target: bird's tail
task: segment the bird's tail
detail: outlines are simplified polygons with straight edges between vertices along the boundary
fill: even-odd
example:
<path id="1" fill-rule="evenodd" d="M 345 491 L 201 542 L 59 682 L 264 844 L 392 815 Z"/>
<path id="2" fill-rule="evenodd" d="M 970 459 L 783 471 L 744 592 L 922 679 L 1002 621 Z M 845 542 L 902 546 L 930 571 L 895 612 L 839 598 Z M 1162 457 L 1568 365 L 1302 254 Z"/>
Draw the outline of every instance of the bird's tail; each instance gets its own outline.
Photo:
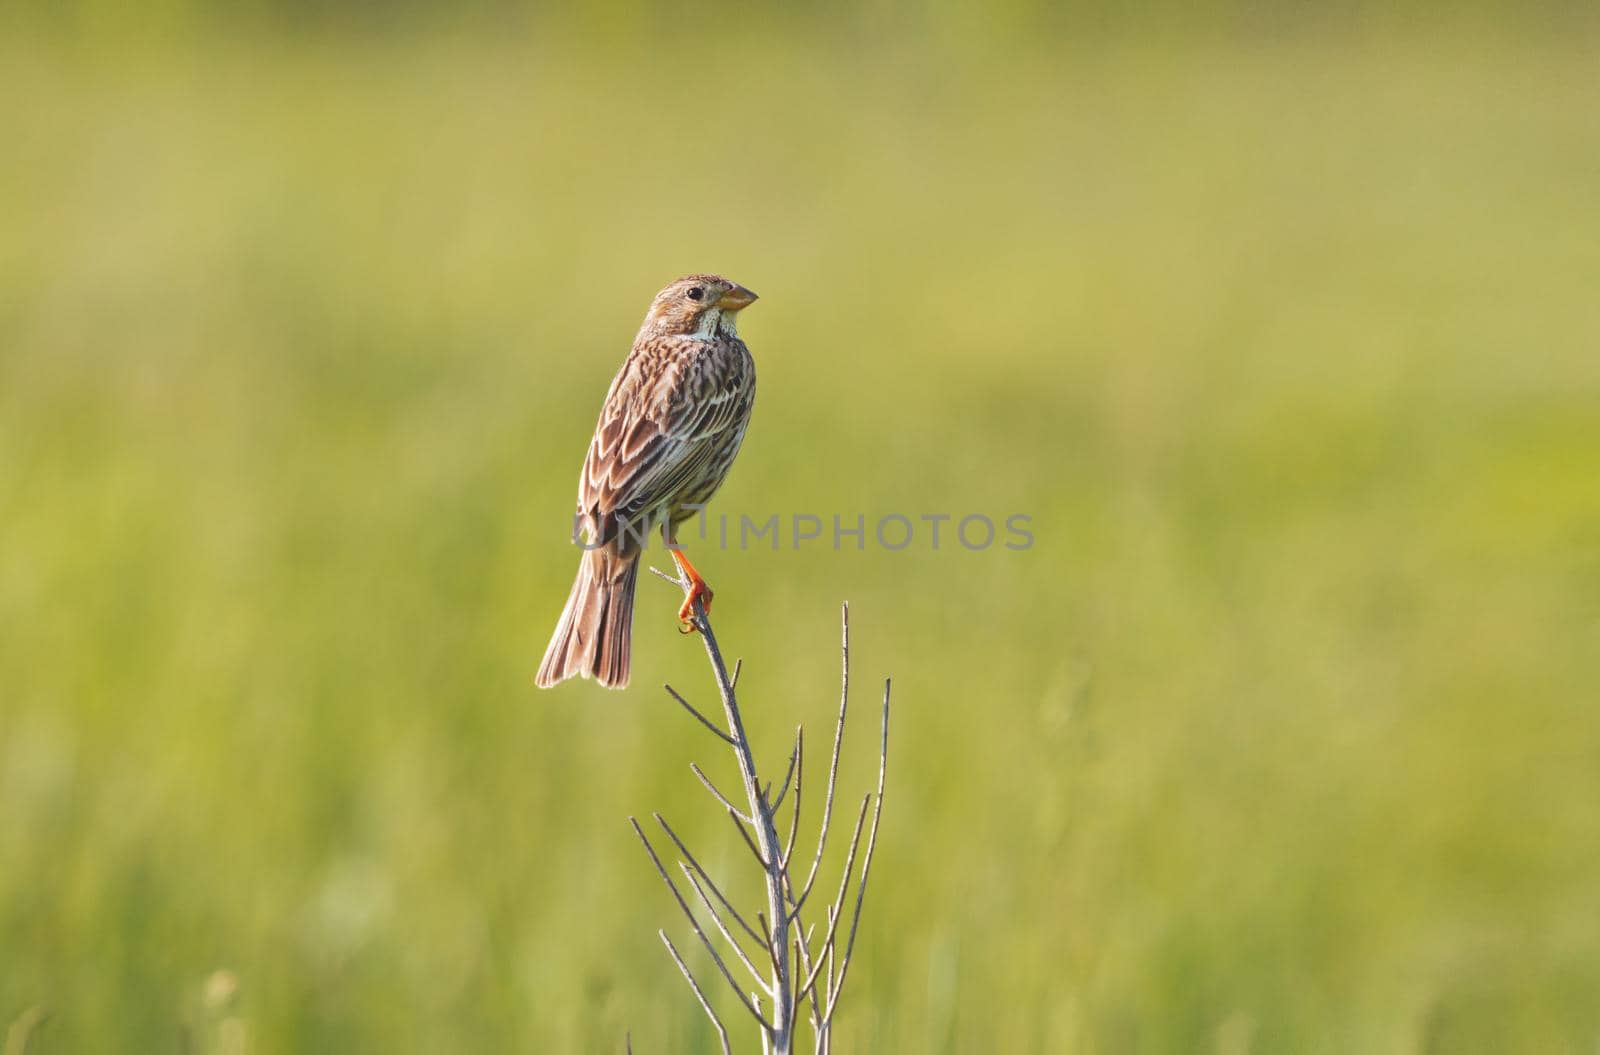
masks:
<path id="1" fill-rule="evenodd" d="M 639 554 L 623 555 L 608 546 L 586 551 L 566 604 L 538 672 L 535 685 L 545 689 L 573 676 L 592 677 L 603 686 L 621 688 L 628 684 L 631 649 L 631 624 Z"/>

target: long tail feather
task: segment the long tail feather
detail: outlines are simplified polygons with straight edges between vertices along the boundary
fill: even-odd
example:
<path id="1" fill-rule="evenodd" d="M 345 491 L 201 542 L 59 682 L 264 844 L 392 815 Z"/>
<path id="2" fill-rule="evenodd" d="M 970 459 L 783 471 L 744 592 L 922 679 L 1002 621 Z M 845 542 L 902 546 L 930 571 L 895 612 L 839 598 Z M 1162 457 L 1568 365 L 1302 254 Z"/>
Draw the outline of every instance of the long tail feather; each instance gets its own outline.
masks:
<path id="1" fill-rule="evenodd" d="M 565 607 L 543 659 L 535 683 L 545 689 L 573 676 L 592 677 L 605 687 L 622 688 L 628 684 L 631 652 L 631 623 L 639 555 L 624 556 L 606 548 L 586 551 Z"/>

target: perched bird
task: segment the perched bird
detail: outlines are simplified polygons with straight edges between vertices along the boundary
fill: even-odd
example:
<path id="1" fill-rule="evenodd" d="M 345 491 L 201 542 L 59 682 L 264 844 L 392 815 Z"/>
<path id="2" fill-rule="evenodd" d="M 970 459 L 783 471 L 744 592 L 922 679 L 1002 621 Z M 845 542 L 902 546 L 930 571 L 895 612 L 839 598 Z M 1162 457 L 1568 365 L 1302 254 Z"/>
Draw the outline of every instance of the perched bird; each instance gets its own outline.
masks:
<path id="1" fill-rule="evenodd" d="M 716 275 L 689 275 L 670 284 L 655 297 L 628 356 L 608 390 L 580 477 L 575 535 L 580 527 L 588 539 L 577 577 L 537 674 L 536 685 L 547 688 L 573 676 L 593 677 L 602 685 L 619 688 L 628 684 L 633 601 L 640 555 L 652 530 L 658 526 L 691 590 L 678 615 L 686 632 L 692 629 L 691 615 L 695 599 L 709 608 L 712 591 L 676 545 L 677 526 L 708 501 L 724 480 L 747 429 L 755 392 L 755 362 L 734 328 L 737 313 L 757 299 L 752 291 Z"/>

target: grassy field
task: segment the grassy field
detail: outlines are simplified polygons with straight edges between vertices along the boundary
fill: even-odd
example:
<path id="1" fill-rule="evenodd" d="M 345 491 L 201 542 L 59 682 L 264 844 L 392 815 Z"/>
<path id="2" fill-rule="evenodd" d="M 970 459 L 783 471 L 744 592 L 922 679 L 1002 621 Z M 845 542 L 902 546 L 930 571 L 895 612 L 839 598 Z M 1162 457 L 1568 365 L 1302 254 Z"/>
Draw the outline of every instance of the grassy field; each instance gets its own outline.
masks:
<path id="1" fill-rule="evenodd" d="M 740 852 L 685 767 L 724 760 L 655 686 L 709 693 L 699 648 L 675 635 L 671 589 L 642 581 L 632 690 L 533 690 L 531 678 L 577 562 L 565 541 L 576 472 L 602 394 L 656 288 L 686 270 L 720 270 L 763 294 L 741 325 L 762 371 L 755 423 L 717 512 L 1032 516 L 1031 550 L 804 548 L 696 553 L 718 592 L 718 632 L 745 661 L 746 710 L 774 762 L 794 720 L 825 728 L 836 692 L 837 603 L 851 600 L 861 683 L 893 674 L 898 703 L 888 810 L 840 1052 L 1593 1052 L 1600 1031 L 1600 128 L 1595 40 L 1433 33 L 1197 39 L 1113 34 L 1071 45 L 987 48 L 951 32 L 830 40 L 672 27 L 657 41 L 522 32 L 200 38 L 131 48 L 4 38 L 0 242 L 0 1020 L 48 1008 L 33 1052 L 579 1052 L 708 1050 L 710 1034 L 654 935 L 677 920 L 624 820 L 660 808 L 726 869 Z M 864 789 L 872 766 L 864 735 L 844 780 Z"/>

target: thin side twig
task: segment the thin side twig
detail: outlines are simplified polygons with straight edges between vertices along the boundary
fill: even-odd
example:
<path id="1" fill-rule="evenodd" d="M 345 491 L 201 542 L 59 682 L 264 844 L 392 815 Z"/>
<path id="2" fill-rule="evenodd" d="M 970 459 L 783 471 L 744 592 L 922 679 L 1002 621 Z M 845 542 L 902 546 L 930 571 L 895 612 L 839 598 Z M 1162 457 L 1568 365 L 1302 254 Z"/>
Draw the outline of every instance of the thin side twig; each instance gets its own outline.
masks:
<path id="1" fill-rule="evenodd" d="M 734 979 L 724 960 L 717 951 L 714 944 L 700 925 L 696 916 L 668 874 L 659 857 L 635 818 L 629 817 L 631 823 L 661 877 L 668 887 L 694 932 L 706 949 L 726 981 L 745 1008 L 765 1030 L 772 1028 L 765 1018 L 746 998 L 741 986 Z"/>
<path id="2" fill-rule="evenodd" d="M 690 762 L 690 768 L 710 794 L 726 809 L 740 820 L 747 824 L 755 824 L 754 820 L 734 805 L 714 784 L 710 779 L 696 763 Z"/>
<path id="3" fill-rule="evenodd" d="M 805 882 L 794 904 L 797 911 L 804 903 L 812 889 L 824 852 L 830 826 L 849 697 L 849 606 L 846 602 L 842 607 L 841 654 L 842 658 L 841 695 L 827 783 L 822 824 L 819 834 L 817 848 Z"/>
<path id="4" fill-rule="evenodd" d="M 886 678 L 882 708 L 879 775 L 873 818 L 862 867 L 861 877 L 857 887 L 856 898 L 851 926 L 844 952 L 839 962 L 838 977 L 829 992 L 827 1015 L 830 1022 L 835 1011 L 851 961 L 874 852 L 884 797 L 890 710 L 891 681 Z"/>
<path id="5" fill-rule="evenodd" d="M 766 981 L 725 924 L 720 913 L 712 903 L 694 872 L 684 862 L 679 862 L 680 869 L 702 903 L 713 923 L 741 962 L 756 980 L 758 986 L 764 990 Z M 755 1004 L 759 1011 L 759 1000 Z"/>
<path id="6" fill-rule="evenodd" d="M 779 951 L 769 942 L 766 947 L 770 964 L 774 970 L 781 972 L 783 968 L 779 961 Z M 772 931 L 764 913 L 757 912 L 758 922 L 764 931 L 770 934 Z M 781 954 L 787 956 L 787 943 L 786 941 Z"/>
<path id="7" fill-rule="evenodd" d="M 669 684 L 665 684 L 664 687 L 667 693 L 698 721 L 730 746 L 734 744 L 733 738 L 695 708 Z"/>
<path id="8" fill-rule="evenodd" d="M 813 968 L 810 948 L 816 925 L 806 925 L 801 918 L 798 908 L 791 913 L 791 920 L 796 928 L 795 946 L 797 959 L 801 972 L 809 975 Z M 811 1020 L 814 1026 L 820 1023 L 822 1014 L 817 991 L 814 986 L 808 996 L 812 1011 Z M 785 873 L 786 894 L 792 899 L 793 895 L 792 877 Z"/>
<path id="9" fill-rule="evenodd" d="M 689 984 L 702 1008 L 711 1021 L 718 1035 L 722 1055 L 731 1055 L 731 1050 L 726 1029 L 709 1002 L 694 976 L 664 930 L 659 930 L 658 933 L 672 958 Z"/>
<path id="10" fill-rule="evenodd" d="M 792 900 L 793 896 L 792 878 L 789 873 L 800 823 L 803 794 L 804 761 L 803 748 L 803 726 L 797 733 L 794 773 L 794 801 L 788 837 L 785 844 L 784 857 L 785 884 L 788 897 Z M 790 914 L 792 920 L 798 914 L 799 906 L 795 905 L 794 911 Z"/>
<path id="11" fill-rule="evenodd" d="M 867 795 L 863 799 L 854 828 L 850 848 L 840 880 L 838 896 L 828 909 L 828 929 L 821 949 L 830 952 L 837 938 L 838 925 L 843 913 L 844 900 L 853 871 L 867 809 L 871 796 Z M 822 962 L 820 958 L 800 989 L 800 996 L 804 996 L 816 982 Z"/>
<path id="12" fill-rule="evenodd" d="M 740 834 L 745 844 L 754 856 L 763 871 L 768 871 L 768 864 L 761 851 L 747 829 L 743 816 L 734 810 L 728 809 L 728 814 L 736 829 Z"/>
<path id="13" fill-rule="evenodd" d="M 660 813 L 654 813 L 654 817 L 686 861 L 695 870 L 723 907 L 749 936 L 758 942 L 762 940 L 761 936 L 743 917 L 723 893 L 672 828 L 668 824 Z"/>
<path id="14" fill-rule="evenodd" d="M 774 813 L 778 812 L 784 798 L 787 794 L 799 763 L 803 755 L 803 725 L 799 725 L 797 729 L 795 750 L 791 752 L 784 778 L 779 785 L 779 792 L 776 800 L 770 800 L 770 807 Z"/>
<path id="15" fill-rule="evenodd" d="M 687 591 L 690 585 L 682 578 L 676 575 L 671 575 L 651 565 L 648 570 L 668 583 Z"/>

